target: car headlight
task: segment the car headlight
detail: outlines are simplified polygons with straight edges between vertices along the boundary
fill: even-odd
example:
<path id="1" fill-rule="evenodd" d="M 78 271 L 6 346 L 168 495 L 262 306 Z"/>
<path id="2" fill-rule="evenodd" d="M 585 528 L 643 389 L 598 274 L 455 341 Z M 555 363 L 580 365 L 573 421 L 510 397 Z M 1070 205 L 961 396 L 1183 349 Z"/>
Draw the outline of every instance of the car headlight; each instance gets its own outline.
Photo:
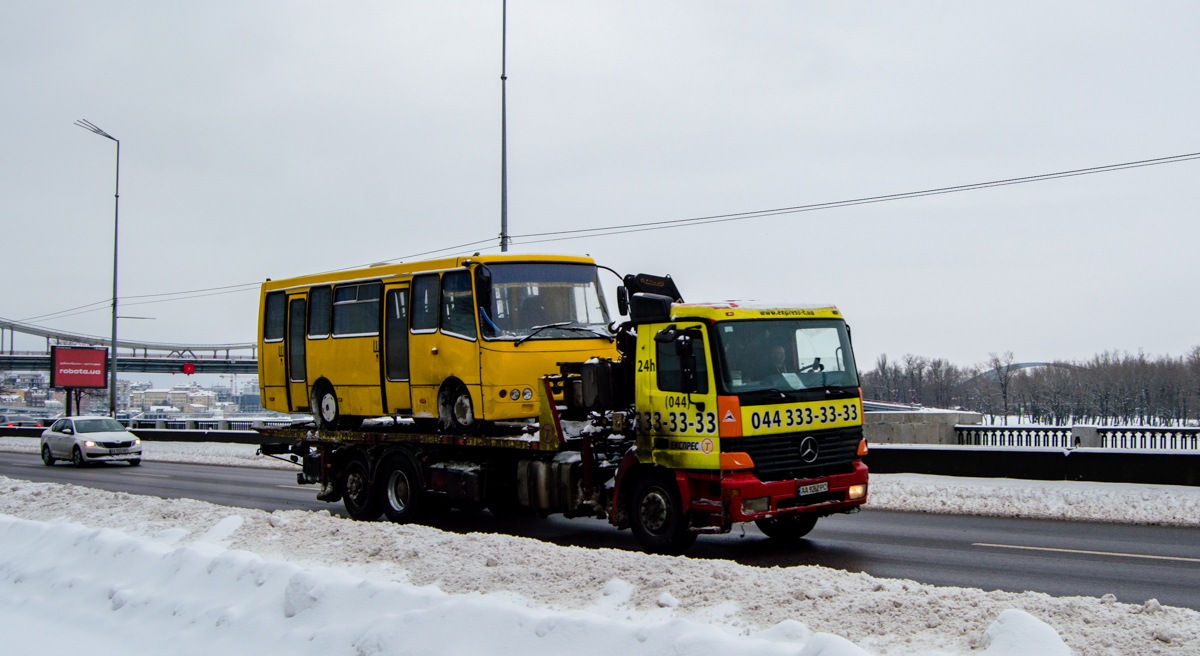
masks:
<path id="1" fill-rule="evenodd" d="M 88 440 L 84 442 L 84 446 L 89 447 L 95 447 L 96 443 L 94 441 Z"/>
<path id="2" fill-rule="evenodd" d="M 134 446 L 142 444 L 140 438 L 134 437 L 132 443 Z"/>

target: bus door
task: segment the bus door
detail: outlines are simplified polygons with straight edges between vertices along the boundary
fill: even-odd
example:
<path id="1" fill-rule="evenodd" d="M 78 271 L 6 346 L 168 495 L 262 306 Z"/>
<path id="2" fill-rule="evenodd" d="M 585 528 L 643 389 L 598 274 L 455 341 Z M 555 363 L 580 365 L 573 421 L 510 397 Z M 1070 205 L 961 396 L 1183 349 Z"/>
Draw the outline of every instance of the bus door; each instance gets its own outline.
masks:
<path id="1" fill-rule="evenodd" d="M 437 418 L 437 393 L 445 380 L 455 378 L 465 385 L 471 396 L 475 417 L 483 420 L 480 384 L 479 355 L 475 305 L 472 290 L 472 277 L 469 270 L 444 272 L 440 277 L 436 274 L 414 276 L 411 287 L 410 371 L 413 416 L 423 418 Z"/>
<path id="2" fill-rule="evenodd" d="M 412 405 L 410 397 L 409 350 L 409 330 L 408 326 L 409 310 L 409 287 L 407 282 L 401 285 L 389 285 L 384 289 L 385 301 L 384 314 L 382 379 L 385 414 L 400 415 L 411 415 Z"/>
<path id="3" fill-rule="evenodd" d="M 305 323 L 307 315 L 306 295 L 302 293 L 288 296 L 287 327 L 285 346 L 287 357 L 287 370 L 289 409 L 293 411 L 303 411 L 309 409 L 306 357 L 306 327 Z"/>
<path id="4" fill-rule="evenodd" d="M 263 345 L 259 354 L 261 378 L 260 382 L 262 398 L 261 403 L 263 407 L 271 410 L 284 411 L 291 410 L 287 398 L 285 339 L 287 312 L 285 291 L 274 291 L 266 294 L 263 303 Z"/>

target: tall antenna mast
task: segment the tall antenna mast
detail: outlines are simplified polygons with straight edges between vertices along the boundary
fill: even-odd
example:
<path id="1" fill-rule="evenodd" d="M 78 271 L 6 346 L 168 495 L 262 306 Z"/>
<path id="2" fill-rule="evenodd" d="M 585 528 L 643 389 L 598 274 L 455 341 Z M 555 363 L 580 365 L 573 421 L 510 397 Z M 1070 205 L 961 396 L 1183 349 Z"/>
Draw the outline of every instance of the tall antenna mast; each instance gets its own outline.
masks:
<path id="1" fill-rule="evenodd" d="M 501 181 L 502 185 L 501 194 L 501 223 L 500 246 L 501 252 L 506 252 L 509 240 L 508 235 L 507 200 L 507 163 L 506 138 L 506 0 L 502 0 L 502 72 L 501 76 L 502 86 L 502 156 Z"/>

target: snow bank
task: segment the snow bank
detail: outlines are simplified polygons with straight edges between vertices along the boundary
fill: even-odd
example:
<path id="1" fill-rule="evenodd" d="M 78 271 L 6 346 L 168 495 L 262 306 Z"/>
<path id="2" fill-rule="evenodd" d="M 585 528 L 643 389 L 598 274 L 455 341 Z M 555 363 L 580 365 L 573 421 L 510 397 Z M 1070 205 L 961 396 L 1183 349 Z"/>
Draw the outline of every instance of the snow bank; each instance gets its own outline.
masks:
<path id="1" fill-rule="evenodd" d="M 354 522 L 319 512 L 234 509 L 191 500 L 170 500 L 0 477 L 0 629 L 10 644 L 63 652 L 86 645 L 91 653 L 211 653 L 224 649 L 237 653 L 467 653 L 726 654 L 751 653 L 814 656 L 951 654 L 1081 654 L 1200 653 L 1200 612 L 1148 603 L 1135 605 L 1100 599 L 939 587 L 812 567 L 762 569 L 724 562 L 565 547 L 505 535 L 454 535 L 423 526 Z M 68 608 L 73 621 L 50 628 L 48 618 L 61 618 Z M 105 645 L 95 649 L 97 627 L 104 627 Z M 60 627 L 83 626 L 77 635 Z"/>
<path id="2" fill-rule="evenodd" d="M 937 476 L 910 474 L 871 474 L 868 508 L 933 513 L 1098 521 L 1117 523 L 1200 526 L 1200 487 L 1087 482 L 1079 481 L 1045 481 Z"/>

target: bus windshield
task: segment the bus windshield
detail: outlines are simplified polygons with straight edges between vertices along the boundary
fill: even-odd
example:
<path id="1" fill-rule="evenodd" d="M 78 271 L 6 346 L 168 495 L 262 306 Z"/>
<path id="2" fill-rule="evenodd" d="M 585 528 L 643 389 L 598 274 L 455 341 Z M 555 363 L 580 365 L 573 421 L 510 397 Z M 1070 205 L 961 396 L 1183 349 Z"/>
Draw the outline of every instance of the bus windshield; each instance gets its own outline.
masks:
<path id="1" fill-rule="evenodd" d="M 845 323 L 839 320 L 813 319 L 774 319 L 720 322 L 716 326 L 720 356 L 719 372 L 725 389 L 732 394 L 768 390 L 797 390 L 827 387 L 858 387 L 856 368 Z"/>
<path id="2" fill-rule="evenodd" d="M 479 301 L 480 325 L 485 339 L 561 339 L 609 337 L 609 318 L 601 289 L 596 266 L 588 264 L 543 263 L 506 263 L 490 264 L 477 269 L 477 292 Z"/>

